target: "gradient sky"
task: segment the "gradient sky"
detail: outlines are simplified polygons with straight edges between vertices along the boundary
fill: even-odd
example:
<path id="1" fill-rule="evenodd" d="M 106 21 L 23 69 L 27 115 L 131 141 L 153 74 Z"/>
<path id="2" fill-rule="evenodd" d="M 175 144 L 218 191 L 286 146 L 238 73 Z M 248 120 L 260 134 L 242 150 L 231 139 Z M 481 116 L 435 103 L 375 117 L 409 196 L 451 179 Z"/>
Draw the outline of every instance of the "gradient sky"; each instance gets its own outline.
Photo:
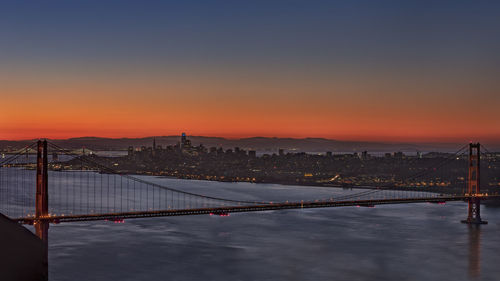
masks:
<path id="1" fill-rule="evenodd" d="M 500 143 L 500 1 L 340 1 L 136 1 L 118 0 L 0 1 L 0 139 L 57 138 L 84 136 L 129 137 L 179 134 L 182 130 L 192 135 L 223 136 L 232 138 L 254 136 L 303 137 L 322 137 L 349 140 L 408 141 L 464 141 L 475 140 Z"/>

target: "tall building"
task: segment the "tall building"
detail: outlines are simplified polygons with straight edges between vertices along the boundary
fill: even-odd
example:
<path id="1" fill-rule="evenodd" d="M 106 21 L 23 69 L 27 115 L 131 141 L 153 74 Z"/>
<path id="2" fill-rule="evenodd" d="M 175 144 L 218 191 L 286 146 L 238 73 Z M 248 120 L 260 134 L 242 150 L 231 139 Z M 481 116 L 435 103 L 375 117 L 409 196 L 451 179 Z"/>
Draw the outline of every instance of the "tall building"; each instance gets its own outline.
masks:
<path id="1" fill-rule="evenodd" d="M 181 149 L 189 149 L 191 146 L 191 141 L 187 139 L 186 133 L 183 132 L 181 136 L 181 144 L 180 142 Z"/>
<path id="2" fill-rule="evenodd" d="M 181 135 L 181 145 L 185 145 L 185 144 L 187 140 L 186 133 L 183 132 Z"/>
<path id="3" fill-rule="evenodd" d="M 153 140 L 153 144 L 151 154 L 153 157 L 156 156 L 156 141 L 154 137 Z"/>

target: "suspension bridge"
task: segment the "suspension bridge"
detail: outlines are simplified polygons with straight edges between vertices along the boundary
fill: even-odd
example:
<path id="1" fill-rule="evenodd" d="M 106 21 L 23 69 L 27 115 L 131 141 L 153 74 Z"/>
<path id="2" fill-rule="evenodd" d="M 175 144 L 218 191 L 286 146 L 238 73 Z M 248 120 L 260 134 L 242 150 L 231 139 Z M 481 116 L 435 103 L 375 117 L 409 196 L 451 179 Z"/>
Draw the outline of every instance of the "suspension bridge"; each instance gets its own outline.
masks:
<path id="1" fill-rule="evenodd" d="M 480 143 L 470 143 L 440 162 L 433 164 L 432 169 L 418 172 L 399 181 L 403 183 L 426 176 L 431 173 L 437 173 L 461 157 L 468 157 L 468 171 L 463 192 L 458 193 L 437 187 L 432 192 L 401 184 L 393 186 L 375 186 L 370 189 L 362 189 L 349 194 L 311 200 L 268 202 L 225 198 L 190 192 L 150 181 L 144 177 L 120 173 L 115 168 L 103 165 L 95 156 L 66 149 L 49 142 L 40 140 L 0 161 L 0 212 L 18 223 L 34 225 L 37 236 L 47 242 L 49 225 L 69 222 L 103 220 L 120 221 L 131 218 L 212 214 L 224 216 L 230 213 L 293 209 L 357 206 L 371 207 L 376 205 L 418 203 L 426 202 L 441 203 L 448 201 L 468 201 L 468 215 L 463 222 L 471 224 L 484 224 L 480 214 L 480 200 L 499 199 L 500 195 L 482 193 L 480 187 L 481 147 Z"/>

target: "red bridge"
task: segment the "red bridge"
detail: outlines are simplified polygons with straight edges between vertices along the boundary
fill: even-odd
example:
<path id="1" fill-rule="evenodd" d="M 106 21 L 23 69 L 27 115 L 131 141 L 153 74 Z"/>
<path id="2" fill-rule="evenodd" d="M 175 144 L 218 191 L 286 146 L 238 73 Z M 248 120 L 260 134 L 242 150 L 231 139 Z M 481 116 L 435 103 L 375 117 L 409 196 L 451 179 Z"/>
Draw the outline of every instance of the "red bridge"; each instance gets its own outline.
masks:
<path id="1" fill-rule="evenodd" d="M 71 152 L 46 141 L 38 141 L 20 152 L 0 161 L 0 211 L 21 224 L 31 224 L 35 226 L 36 233 L 43 241 L 48 242 L 49 223 L 63 223 L 79 221 L 109 220 L 121 223 L 124 219 L 169 216 L 204 215 L 208 214 L 225 216 L 231 213 L 310 208 L 343 207 L 351 206 L 372 207 L 376 205 L 418 203 L 426 202 L 441 203 L 448 201 L 468 201 L 468 217 L 462 222 L 470 224 L 484 224 L 480 214 L 480 200 L 499 199 L 500 195 L 481 193 L 480 182 L 481 145 L 475 142 L 464 147 L 441 163 L 437 163 L 428 173 L 436 173 L 459 156 L 468 153 L 468 172 L 466 186 L 463 193 L 457 194 L 443 188 L 436 188 L 436 193 L 414 187 L 382 186 L 359 190 L 351 194 L 313 200 L 304 200 L 293 202 L 266 202 L 238 200 L 188 192 L 146 180 L 139 176 L 121 174 L 112 168 L 104 166 L 91 157 L 84 155 L 76 155 Z M 66 154 L 67 160 L 49 162 L 49 149 Z M 37 150 L 36 159 L 30 159 L 30 155 L 22 153 L 33 149 Z M 73 165 L 80 162 L 82 169 L 77 172 L 69 166 L 70 161 Z M 408 178 L 417 179 L 426 174 L 421 172 Z"/>

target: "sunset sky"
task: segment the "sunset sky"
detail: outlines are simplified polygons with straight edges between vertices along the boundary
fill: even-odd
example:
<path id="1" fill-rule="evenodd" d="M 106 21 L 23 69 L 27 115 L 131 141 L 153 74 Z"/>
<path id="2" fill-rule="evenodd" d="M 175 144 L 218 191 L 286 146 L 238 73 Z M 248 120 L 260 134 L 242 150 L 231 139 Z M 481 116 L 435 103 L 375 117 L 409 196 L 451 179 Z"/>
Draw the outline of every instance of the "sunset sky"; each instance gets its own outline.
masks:
<path id="1" fill-rule="evenodd" d="M 346 140 L 441 142 L 479 141 L 500 143 L 500 1 L 205 1 L 133 1 L 119 0 L 48 1 L 0 1 L 0 139 L 63 138 L 84 136 L 131 137 L 178 134 L 184 131 L 191 135 L 219 136 L 233 138 L 256 136 L 301 137 L 321 137 Z"/>

